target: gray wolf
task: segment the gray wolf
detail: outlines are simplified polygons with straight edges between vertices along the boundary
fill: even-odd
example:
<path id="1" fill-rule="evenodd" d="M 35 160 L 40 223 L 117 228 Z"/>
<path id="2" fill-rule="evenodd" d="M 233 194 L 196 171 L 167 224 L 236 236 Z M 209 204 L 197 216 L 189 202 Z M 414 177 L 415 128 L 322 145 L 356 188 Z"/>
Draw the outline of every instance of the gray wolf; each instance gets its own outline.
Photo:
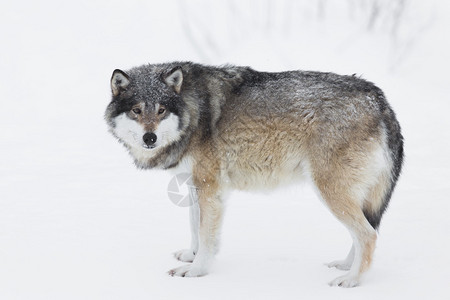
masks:
<path id="1" fill-rule="evenodd" d="M 333 286 L 352 287 L 359 284 L 361 277 L 371 264 L 381 218 L 386 209 L 400 174 L 403 158 L 403 139 L 398 121 L 382 91 L 373 84 L 355 76 L 343 76 L 332 73 L 293 71 L 276 73 L 258 72 L 248 67 L 231 66 L 215 67 L 186 62 L 174 62 L 162 64 L 151 64 L 133 68 L 127 71 L 114 70 L 111 80 L 112 100 L 105 113 L 110 132 L 126 147 L 138 168 L 145 169 L 157 168 L 189 173 L 192 177 L 194 203 L 190 208 L 192 244 L 189 249 L 176 252 L 175 257 L 181 261 L 193 263 L 168 271 L 171 276 L 195 277 L 207 274 L 217 251 L 226 195 L 231 190 L 272 189 L 282 184 L 306 180 L 311 181 L 319 197 L 350 232 L 353 242 L 350 252 L 345 259 L 331 262 L 327 266 L 350 271 L 329 283 Z"/>

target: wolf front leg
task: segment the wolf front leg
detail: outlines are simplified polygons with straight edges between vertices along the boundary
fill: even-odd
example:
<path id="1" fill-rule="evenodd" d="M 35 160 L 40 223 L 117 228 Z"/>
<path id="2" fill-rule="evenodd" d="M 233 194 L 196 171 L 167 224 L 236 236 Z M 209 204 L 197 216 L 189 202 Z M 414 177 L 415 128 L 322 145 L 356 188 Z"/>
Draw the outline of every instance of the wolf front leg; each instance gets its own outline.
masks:
<path id="1" fill-rule="evenodd" d="M 196 254 L 192 264 L 182 266 L 169 271 L 169 275 L 173 276 L 190 277 L 196 277 L 206 275 L 209 271 L 213 261 L 214 255 L 218 252 L 220 229 L 223 216 L 223 203 L 222 199 L 215 190 L 212 189 L 213 184 L 205 184 L 203 188 L 199 188 L 198 193 L 199 223 L 198 238 L 198 251 Z M 195 242 L 194 237 L 192 242 Z"/>
<path id="2" fill-rule="evenodd" d="M 199 245 L 198 237 L 199 233 L 199 214 L 200 214 L 199 210 L 197 189 L 194 187 L 190 187 L 190 192 L 191 204 L 189 207 L 190 222 L 191 234 L 191 245 L 190 249 L 186 249 L 180 250 L 174 253 L 173 253 L 175 258 L 183 262 L 193 262 L 195 256 L 198 251 Z"/>

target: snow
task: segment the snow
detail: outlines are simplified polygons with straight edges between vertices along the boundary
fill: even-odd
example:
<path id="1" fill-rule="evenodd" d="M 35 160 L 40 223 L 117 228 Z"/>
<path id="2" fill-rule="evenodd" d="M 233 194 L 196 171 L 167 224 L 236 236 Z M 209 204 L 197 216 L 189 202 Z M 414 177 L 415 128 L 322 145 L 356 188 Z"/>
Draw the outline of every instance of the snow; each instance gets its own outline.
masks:
<path id="1" fill-rule="evenodd" d="M 80 1 L 76 2 L 50 1 L 11 1 L 3 3 L 0 13 L 0 91 L 0 299 L 299 299 L 325 299 L 340 297 L 353 299 L 450 299 L 450 211 L 448 175 L 450 168 L 450 137 L 448 69 L 450 65 L 449 6 L 446 1 L 406 1 L 406 11 L 393 39 L 389 21 L 379 21 L 367 31 L 363 7 L 352 8 L 352 2 L 322 1 L 231 1 L 218 3 L 205 1 Z M 166 189 L 173 175 L 160 171 L 138 171 L 125 151 L 107 131 L 103 113 L 110 99 L 109 80 L 113 70 L 142 64 L 186 59 L 211 64 L 233 63 L 248 65 L 260 70 L 308 69 L 362 75 L 383 88 L 402 125 L 406 144 L 406 161 L 404 171 L 382 223 L 373 265 L 360 286 L 354 289 L 330 288 L 327 283 L 344 272 L 327 268 L 323 263 L 345 258 L 352 242 L 345 228 L 331 216 L 307 185 L 283 188 L 267 195 L 262 193 L 233 193 L 228 202 L 223 231 L 221 251 L 211 274 L 201 278 L 172 278 L 165 272 L 182 264 L 171 257 L 171 252 L 188 247 L 190 242 L 188 208 L 175 206 L 169 199 Z M 326 6 L 324 10 L 316 10 L 319 2 Z"/>

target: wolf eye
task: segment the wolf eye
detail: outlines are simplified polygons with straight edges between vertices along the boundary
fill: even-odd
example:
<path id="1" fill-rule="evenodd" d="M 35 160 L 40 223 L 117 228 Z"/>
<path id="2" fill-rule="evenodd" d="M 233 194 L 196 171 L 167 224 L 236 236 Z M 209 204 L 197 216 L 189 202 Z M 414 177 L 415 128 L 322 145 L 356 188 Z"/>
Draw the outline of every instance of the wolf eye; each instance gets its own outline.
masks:
<path id="1" fill-rule="evenodd" d="M 135 108 L 131 110 L 136 114 L 141 114 L 141 109 L 137 108 Z"/>
<path id="2" fill-rule="evenodd" d="M 158 110 L 158 114 L 162 114 L 166 111 L 165 108 L 161 108 Z"/>

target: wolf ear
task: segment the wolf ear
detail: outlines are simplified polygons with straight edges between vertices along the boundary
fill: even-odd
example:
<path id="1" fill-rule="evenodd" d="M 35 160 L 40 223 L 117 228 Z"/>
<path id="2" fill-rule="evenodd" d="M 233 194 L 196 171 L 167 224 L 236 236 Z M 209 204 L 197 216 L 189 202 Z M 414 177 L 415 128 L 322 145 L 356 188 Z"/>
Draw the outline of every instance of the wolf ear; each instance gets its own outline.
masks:
<path id="1" fill-rule="evenodd" d="M 176 93 L 180 94 L 181 87 L 183 80 L 183 75 L 181 66 L 178 66 L 174 68 L 164 76 L 164 80 L 166 84 L 174 89 Z"/>
<path id="2" fill-rule="evenodd" d="M 113 73 L 111 79 L 111 89 L 114 96 L 115 96 L 119 95 L 122 91 L 126 90 L 127 86 L 130 84 L 130 77 L 124 72 L 118 69 L 115 69 Z"/>

